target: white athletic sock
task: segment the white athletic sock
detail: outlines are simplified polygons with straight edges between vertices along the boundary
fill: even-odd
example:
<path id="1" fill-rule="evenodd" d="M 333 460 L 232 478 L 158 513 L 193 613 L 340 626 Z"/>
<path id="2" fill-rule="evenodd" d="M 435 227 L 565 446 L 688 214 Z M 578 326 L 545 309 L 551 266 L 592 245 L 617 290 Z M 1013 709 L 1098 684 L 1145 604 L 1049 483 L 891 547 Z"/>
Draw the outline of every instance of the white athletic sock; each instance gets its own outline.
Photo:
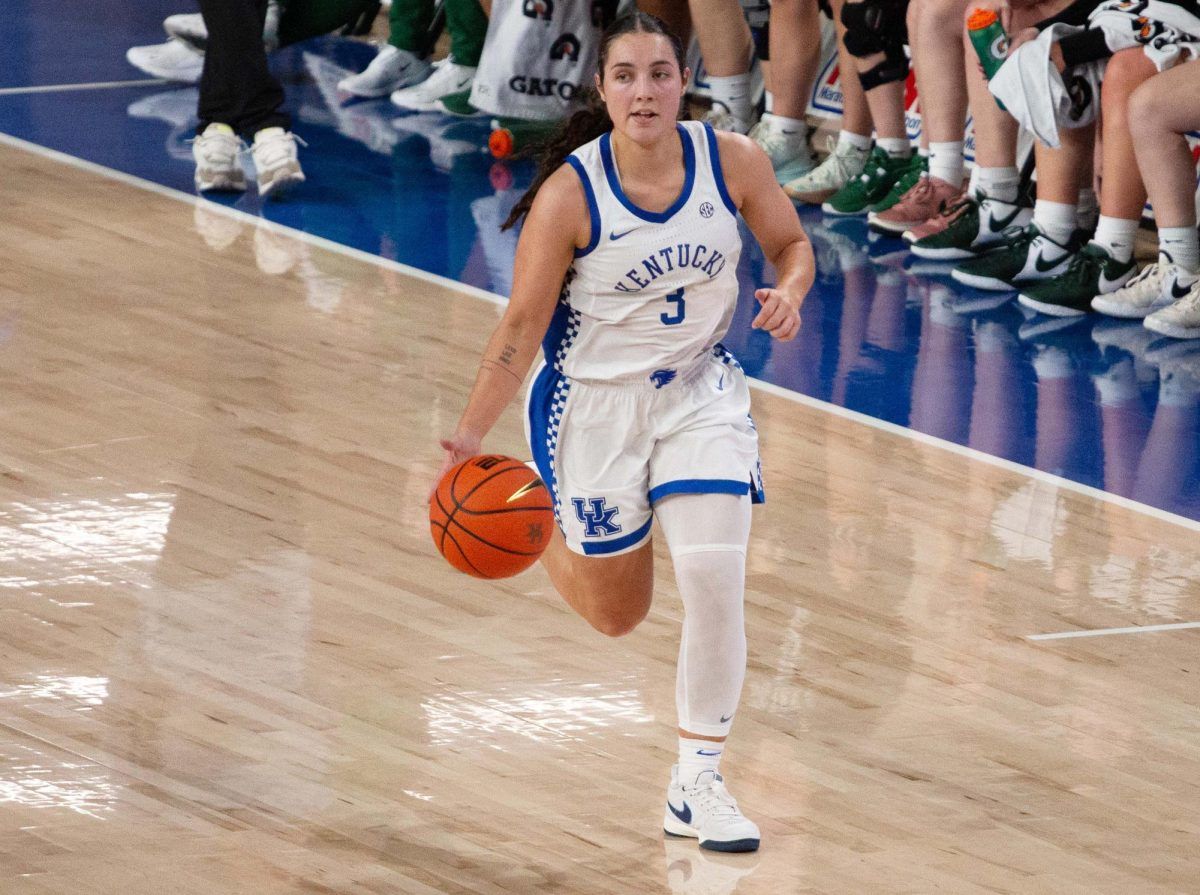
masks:
<path id="1" fill-rule="evenodd" d="M 958 188 L 962 184 L 964 166 L 963 141 L 949 141 L 947 142 L 930 142 L 929 147 L 930 152 L 929 161 L 929 176 L 937 178 Z"/>
<path id="2" fill-rule="evenodd" d="M 1113 258 L 1120 262 L 1128 262 L 1132 257 L 1134 241 L 1139 224 L 1138 220 L 1130 220 L 1111 217 L 1102 214 L 1099 219 L 1094 237 L 1092 241 L 1106 249 Z"/>
<path id="3" fill-rule="evenodd" d="M 745 74 L 719 77 L 709 76 L 712 100 L 723 105 L 735 119 L 746 124 L 750 122 L 752 108 L 750 87 L 751 81 L 750 74 Z"/>
<path id="4" fill-rule="evenodd" d="M 1048 200 L 1038 199 L 1035 203 L 1033 220 L 1043 232 L 1055 242 L 1065 246 L 1069 242 L 1077 226 L 1076 206 L 1071 204 L 1054 202 Z"/>
<path id="5" fill-rule="evenodd" d="M 976 166 L 972 173 L 972 187 L 987 196 L 1008 203 L 1016 203 L 1019 195 L 1020 176 L 1017 167 L 984 167 Z"/>
<path id="6" fill-rule="evenodd" d="M 929 158 L 931 153 L 930 147 L 917 144 L 917 152 L 918 156 L 925 158 Z"/>
<path id="7" fill-rule="evenodd" d="M 773 92 L 769 90 L 764 90 L 764 112 L 769 113 L 773 112 L 773 100 L 774 102 Z"/>
<path id="8" fill-rule="evenodd" d="M 786 143 L 788 156 L 796 156 L 808 151 L 807 142 L 808 130 L 807 123 L 802 120 L 776 115 L 772 113 L 764 113 L 762 120 L 772 127 L 772 129 L 783 137 Z"/>
<path id="9" fill-rule="evenodd" d="M 692 784 L 701 773 L 711 770 L 715 773 L 719 771 L 719 765 L 724 749 L 724 742 L 689 738 L 680 736 L 678 740 L 678 748 L 679 780 L 686 785 Z"/>
<path id="10" fill-rule="evenodd" d="M 860 150 L 865 151 L 869 149 L 871 144 L 871 137 L 854 133 L 843 129 L 839 131 L 838 142 L 838 146 L 851 146 Z"/>
<path id="11" fill-rule="evenodd" d="M 1159 249 L 1161 255 L 1165 255 L 1172 262 L 1191 274 L 1200 271 L 1200 234 L 1194 226 L 1168 228 L 1160 227 L 1158 231 Z"/>
<path id="12" fill-rule="evenodd" d="M 655 511 L 672 556 L 677 584 L 685 607 L 677 671 L 676 694 L 679 729 L 684 732 L 709 737 L 725 737 L 729 732 L 740 696 L 745 673 L 746 653 L 744 618 L 745 549 L 750 529 L 750 501 L 747 496 L 726 494 L 675 494 L 658 501 Z"/>
<path id="13" fill-rule="evenodd" d="M 897 138 L 877 138 L 876 144 L 886 152 L 891 158 L 905 158 L 910 157 L 912 153 L 912 149 L 910 141 L 905 137 L 899 137 Z"/>

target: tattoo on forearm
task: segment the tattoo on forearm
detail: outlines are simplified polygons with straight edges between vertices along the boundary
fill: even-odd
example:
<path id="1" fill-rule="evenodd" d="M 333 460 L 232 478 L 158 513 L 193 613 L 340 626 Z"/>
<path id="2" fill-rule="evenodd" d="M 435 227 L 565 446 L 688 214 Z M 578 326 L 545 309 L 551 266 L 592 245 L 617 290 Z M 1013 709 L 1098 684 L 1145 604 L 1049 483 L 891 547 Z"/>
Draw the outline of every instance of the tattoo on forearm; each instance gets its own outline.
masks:
<path id="1" fill-rule="evenodd" d="M 501 351 L 500 361 L 505 364 L 511 364 L 513 356 L 514 356 L 517 350 L 516 346 L 507 343 Z"/>
<path id="2" fill-rule="evenodd" d="M 512 370 L 507 361 L 503 363 L 490 359 L 484 359 L 481 365 L 485 367 L 490 367 L 503 370 L 512 376 L 520 382 L 522 381 L 522 377 Z"/>

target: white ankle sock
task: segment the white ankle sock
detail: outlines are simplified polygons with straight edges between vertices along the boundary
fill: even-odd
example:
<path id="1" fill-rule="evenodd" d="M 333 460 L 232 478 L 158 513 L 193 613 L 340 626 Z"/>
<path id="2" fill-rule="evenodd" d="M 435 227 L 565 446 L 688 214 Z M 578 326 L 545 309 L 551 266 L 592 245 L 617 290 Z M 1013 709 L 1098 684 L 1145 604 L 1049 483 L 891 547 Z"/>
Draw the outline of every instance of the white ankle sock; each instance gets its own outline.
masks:
<path id="1" fill-rule="evenodd" d="M 896 138 L 877 138 L 876 144 L 886 152 L 891 158 L 905 158 L 910 157 L 912 153 L 912 149 L 910 141 L 906 138 L 902 137 Z"/>
<path id="2" fill-rule="evenodd" d="M 718 77 L 710 75 L 709 80 L 713 101 L 722 104 L 734 118 L 744 123 L 748 123 L 751 116 L 750 74 L 746 74 Z"/>
<path id="3" fill-rule="evenodd" d="M 1075 205 L 1038 199 L 1035 203 L 1033 220 L 1043 232 L 1055 242 L 1065 246 L 1070 240 L 1076 228 L 1077 222 L 1077 211 Z"/>
<path id="4" fill-rule="evenodd" d="M 929 173 L 931 177 L 935 177 L 958 188 L 962 184 L 964 166 L 963 147 L 963 141 L 950 141 L 948 142 L 930 142 L 929 147 L 930 152 Z"/>
<path id="5" fill-rule="evenodd" d="M 773 107 L 774 99 L 773 92 L 769 90 L 764 90 L 764 112 L 769 113 L 773 112 Z"/>
<path id="6" fill-rule="evenodd" d="M 851 132 L 843 129 L 839 131 L 838 142 L 838 146 L 852 146 L 857 149 L 864 151 L 870 149 L 871 140 L 870 136 L 866 136 Z"/>
<path id="7" fill-rule="evenodd" d="M 1130 220 L 1111 217 L 1102 214 L 1099 219 L 1094 237 L 1092 241 L 1106 249 L 1115 260 L 1122 262 L 1128 262 L 1132 257 L 1134 241 L 1139 224 L 1138 220 Z"/>
<path id="8" fill-rule="evenodd" d="M 972 187 L 987 196 L 1008 203 L 1015 203 L 1018 198 L 1020 176 L 1016 167 L 977 167 L 973 171 Z"/>
<path id="9" fill-rule="evenodd" d="M 680 736 L 678 740 L 679 759 L 679 780 L 686 785 L 692 784 L 698 775 L 709 770 L 717 773 L 725 743 L 706 740 L 687 738 Z"/>
<path id="10" fill-rule="evenodd" d="M 1173 227 L 1173 228 L 1159 227 L 1158 234 L 1160 254 L 1168 257 L 1172 262 L 1192 274 L 1200 271 L 1200 237 L 1195 226 Z"/>

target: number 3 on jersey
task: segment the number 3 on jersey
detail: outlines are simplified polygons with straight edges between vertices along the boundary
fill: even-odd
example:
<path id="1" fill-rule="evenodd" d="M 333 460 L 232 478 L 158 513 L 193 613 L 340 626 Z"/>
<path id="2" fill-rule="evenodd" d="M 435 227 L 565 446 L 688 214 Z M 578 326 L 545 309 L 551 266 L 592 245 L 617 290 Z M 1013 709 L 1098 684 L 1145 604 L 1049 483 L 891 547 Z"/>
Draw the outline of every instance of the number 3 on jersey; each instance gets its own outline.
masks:
<path id="1" fill-rule="evenodd" d="M 665 300 L 675 306 L 673 312 L 664 312 L 660 314 L 660 321 L 665 325 L 675 325 L 681 323 L 684 319 L 686 310 L 686 306 L 684 296 L 684 288 L 682 287 L 665 296 Z"/>

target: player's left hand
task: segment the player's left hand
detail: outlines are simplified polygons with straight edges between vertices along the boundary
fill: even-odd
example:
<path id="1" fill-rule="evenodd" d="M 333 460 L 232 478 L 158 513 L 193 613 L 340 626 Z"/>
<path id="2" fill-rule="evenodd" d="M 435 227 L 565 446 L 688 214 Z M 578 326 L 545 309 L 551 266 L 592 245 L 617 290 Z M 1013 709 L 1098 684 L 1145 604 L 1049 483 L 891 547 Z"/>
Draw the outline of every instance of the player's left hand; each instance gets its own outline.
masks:
<path id="1" fill-rule="evenodd" d="M 765 330 L 773 337 L 781 341 L 789 341 L 795 338 L 800 327 L 799 303 L 784 292 L 773 288 L 762 288 L 755 291 L 755 296 L 762 306 L 752 324 L 752 328 Z"/>

